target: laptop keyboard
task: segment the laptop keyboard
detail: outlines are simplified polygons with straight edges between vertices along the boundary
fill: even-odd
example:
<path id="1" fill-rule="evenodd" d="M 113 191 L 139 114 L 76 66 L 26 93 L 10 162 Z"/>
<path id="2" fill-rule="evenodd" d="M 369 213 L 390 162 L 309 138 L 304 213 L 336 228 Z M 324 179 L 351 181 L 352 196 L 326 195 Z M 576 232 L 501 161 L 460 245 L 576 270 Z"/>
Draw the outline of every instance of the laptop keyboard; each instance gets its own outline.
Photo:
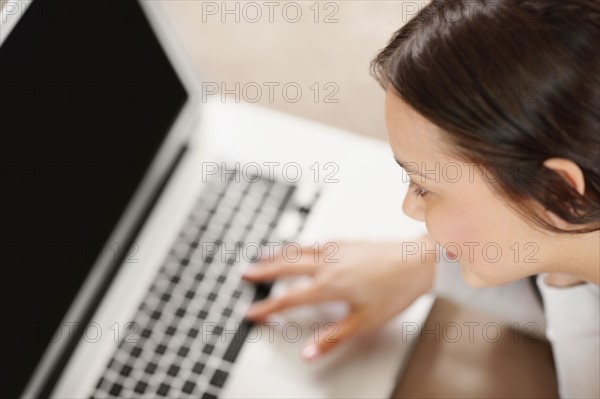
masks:
<path id="1" fill-rule="evenodd" d="M 244 312 L 250 302 L 267 297 L 270 285 L 254 285 L 241 279 L 244 265 L 255 260 L 261 248 L 268 243 L 284 241 L 295 237 L 274 237 L 284 212 L 298 212 L 300 222 L 294 235 L 300 231 L 311 208 L 305 204 L 300 206 L 291 200 L 296 187 L 287 183 L 241 177 L 239 172 L 228 171 L 227 176 L 215 175 L 205 186 L 133 319 L 128 333 L 121 340 L 91 397 L 174 397 L 217 398 L 229 375 L 230 370 L 252 324 L 244 318 Z"/>

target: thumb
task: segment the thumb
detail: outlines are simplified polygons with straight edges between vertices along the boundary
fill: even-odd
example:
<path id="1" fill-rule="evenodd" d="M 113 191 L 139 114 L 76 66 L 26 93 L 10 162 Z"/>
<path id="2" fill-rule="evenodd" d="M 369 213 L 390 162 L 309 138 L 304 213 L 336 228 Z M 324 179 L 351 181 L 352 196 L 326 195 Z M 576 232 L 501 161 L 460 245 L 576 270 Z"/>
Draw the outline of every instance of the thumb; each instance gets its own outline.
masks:
<path id="1" fill-rule="evenodd" d="M 364 332 L 367 323 L 365 319 L 366 315 L 360 312 L 350 313 L 350 315 L 341 321 L 326 323 L 321 329 L 317 330 L 312 340 L 306 345 L 302 351 L 302 355 L 305 360 L 311 361 L 315 360 L 335 348 L 340 344 Z"/>

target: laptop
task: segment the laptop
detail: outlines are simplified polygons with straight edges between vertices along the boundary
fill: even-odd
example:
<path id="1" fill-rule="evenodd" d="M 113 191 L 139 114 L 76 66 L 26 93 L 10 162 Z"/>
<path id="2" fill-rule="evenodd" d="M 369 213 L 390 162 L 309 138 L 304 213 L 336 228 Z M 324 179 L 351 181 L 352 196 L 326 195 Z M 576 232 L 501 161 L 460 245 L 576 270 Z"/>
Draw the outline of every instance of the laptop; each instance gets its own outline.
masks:
<path id="1" fill-rule="evenodd" d="M 285 250 L 292 260 L 299 245 L 323 247 L 335 263 L 336 239 L 408 240 L 424 233 L 424 226 L 401 215 L 401 202 L 408 186 L 385 143 L 268 109 L 207 94 L 181 48 L 160 1 L 33 1 L 6 2 L 0 16 L 0 63 L 2 131 L 2 224 L 5 235 L 3 247 L 2 396 L 41 397 L 341 397 L 389 397 L 433 300 L 425 295 L 381 330 L 342 345 L 333 353 L 314 363 L 303 362 L 299 351 L 320 327 L 334 326 L 346 310 L 343 302 L 301 307 L 278 314 L 265 323 L 252 324 L 243 317 L 251 302 L 307 282 L 305 276 L 256 286 L 240 278 L 259 256 Z"/>

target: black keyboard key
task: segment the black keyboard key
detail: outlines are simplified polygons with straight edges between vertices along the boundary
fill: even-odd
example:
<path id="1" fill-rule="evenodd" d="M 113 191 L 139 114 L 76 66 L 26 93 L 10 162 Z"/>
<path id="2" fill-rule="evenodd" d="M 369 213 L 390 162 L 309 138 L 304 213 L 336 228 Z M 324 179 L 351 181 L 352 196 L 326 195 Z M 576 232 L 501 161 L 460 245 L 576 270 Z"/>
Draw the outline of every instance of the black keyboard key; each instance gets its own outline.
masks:
<path id="1" fill-rule="evenodd" d="M 125 377 L 128 377 L 130 374 L 132 370 L 132 367 L 128 365 L 123 365 L 123 366 L 120 371 L 120 374 Z"/>
<path id="2" fill-rule="evenodd" d="M 168 393 L 170 389 L 170 386 L 164 383 L 161 383 L 157 391 L 157 394 L 161 396 L 167 396 Z"/>
<path id="3" fill-rule="evenodd" d="M 187 356 L 189 352 L 189 347 L 183 346 L 178 350 L 177 354 L 178 356 L 183 357 Z"/>
<path id="4" fill-rule="evenodd" d="M 186 298 L 189 299 L 193 299 L 195 296 L 195 292 L 192 290 L 188 290 L 185 295 Z"/>
<path id="5" fill-rule="evenodd" d="M 152 334 L 152 330 L 148 329 L 149 328 L 145 328 L 141 331 L 140 335 L 144 338 L 149 338 Z"/>
<path id="6" fill-rule="evenodd" d="M 197 361 L 192 369 L 192 372 L 196 374 L 202 374 L 203 371 L 205 367 L 205 364 L 198 362 Z"/>
<path id="7" fill-rule="evenodd" d="M 148 386 L 148 384 L 146 382 L 142 381 L 138 381 L 135 387 L 134 388 L 134 392 L 141 394 L 143 394 L 147 388 Z"/>
<path id="8" fill-rule="evenodd" d="M 151 362 L 147 364 L 145 370 L 146 373 L 151 375 L 154 374 L 157 368 L 157 364 L 153 362 Z"/>
<path id="9" fill-rule="evenodd" d="M 194 389 L 196 385 L 194 382 L 190 381 L 186 381 L 182 389 L 183 392 L 187 394 L 191 394 Z"/>
<path id="10" fill-rule="evenodd" d="M 280 203 L 279 208 L 280 211 L 284 209 L 292 195 L 295 191 L 296 190 L 296 186 L 289 186 L 284 197 Z"/>
<path id="11" fill-rule="evenodd" d="M 221 388 L 223 386 L 228 375 L 228 373 L 224 371 L 220 370 L 216 370 L 211 379 L 210 382 L 211 385 Z"/>
<path id="12" fill-rule="evenodd" d="M 162 314 L 162 312 L 156 310 L 152 312 L 151 317 L 152 319 L 157 320 L 161 318 Z"/>
<path id="13" fill-rule="evenodd" d="M 223 359 L 229 362 L 233 363 L 237 357 L 245 339 L 252 325 L 249 321 L 243 320 L 235 334 L 232 340 L 223 357 Z"/>
<path id="14" fill-rule="evenodd" d="M 122 385 L 116 383 L 112 385 L 112 386 L 110 389 L 109 394 L 113 396 L 118 396 L 120 393 L 123 387 Z"/>
<path id="15" fill-rule="evenodd" d="M 155 352 L 158 354 L 162 354 L 161 355 L 165 353 L 167 348 L 166 345 L 162 344 L 160 344 L 155 348 Z"/>
<path id="16" fill-rule="evenodd" d="M 142 348 L 136 346 L 135 348 L 134 346 L 130 353 L 131 355 L 131 356 L 136 358 L 140 356 L 142 351 Z"/>
<path id="17" fill-rule="evenodd" d="M 180 369 L 180 367 L 176 365 L 172 364 L 167 371 L 167 374 L 174 377 L 179 373 Z"/>
<path id="18" fill-rule="evenodd" d="M 165 334 L 169 336 L 173 336 L 177 330 L 176 329 L 175 327 L 171 326 L 170 326 L 166 329 Z"/>
<path id="19" fill-rule="evenodd" d="M 168 302 L 171 298 L 171 294 L 167 293 L 163 293 L 165 294 L 162 294 L 160 300 L 163 302 Z"/>

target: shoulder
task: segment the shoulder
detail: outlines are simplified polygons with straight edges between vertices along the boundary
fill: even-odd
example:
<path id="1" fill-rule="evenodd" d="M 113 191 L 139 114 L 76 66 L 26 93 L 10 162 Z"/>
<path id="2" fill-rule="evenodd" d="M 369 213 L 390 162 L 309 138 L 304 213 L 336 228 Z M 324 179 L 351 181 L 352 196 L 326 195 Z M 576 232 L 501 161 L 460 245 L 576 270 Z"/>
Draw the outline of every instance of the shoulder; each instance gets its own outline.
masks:
<path id="1" fill-rule="evenodd" d="M 600 329 L 599 323 L 594 323 L 594 319 L 598 320 L 600 318 L 598 310 L 600 309 L 600 286 L 590 283 L 585 283 L 560 287 L 548 284 L 547 274 L 539 274 L 536 281 L 543 298 L 545 311 L 547 317 L 559 317 L 574 321 L 576 320 L 587 321 L 580 325 L 570 325 L 570 329 L 582 328 L 587 326 L 591 328 Z"/>
<path id="2" fill-rule="evenodd" d="M 545 280 L 546 274 L 537 276 L 537 284 L 543 297 L 547 328 L 546 335 L 552 345 L 561 397 L 600 397 L 600 384 L 597 377 L 600 373 L 600 286 L 588 283 L 564 287 L 555 287 L 547 284 Z"/>

